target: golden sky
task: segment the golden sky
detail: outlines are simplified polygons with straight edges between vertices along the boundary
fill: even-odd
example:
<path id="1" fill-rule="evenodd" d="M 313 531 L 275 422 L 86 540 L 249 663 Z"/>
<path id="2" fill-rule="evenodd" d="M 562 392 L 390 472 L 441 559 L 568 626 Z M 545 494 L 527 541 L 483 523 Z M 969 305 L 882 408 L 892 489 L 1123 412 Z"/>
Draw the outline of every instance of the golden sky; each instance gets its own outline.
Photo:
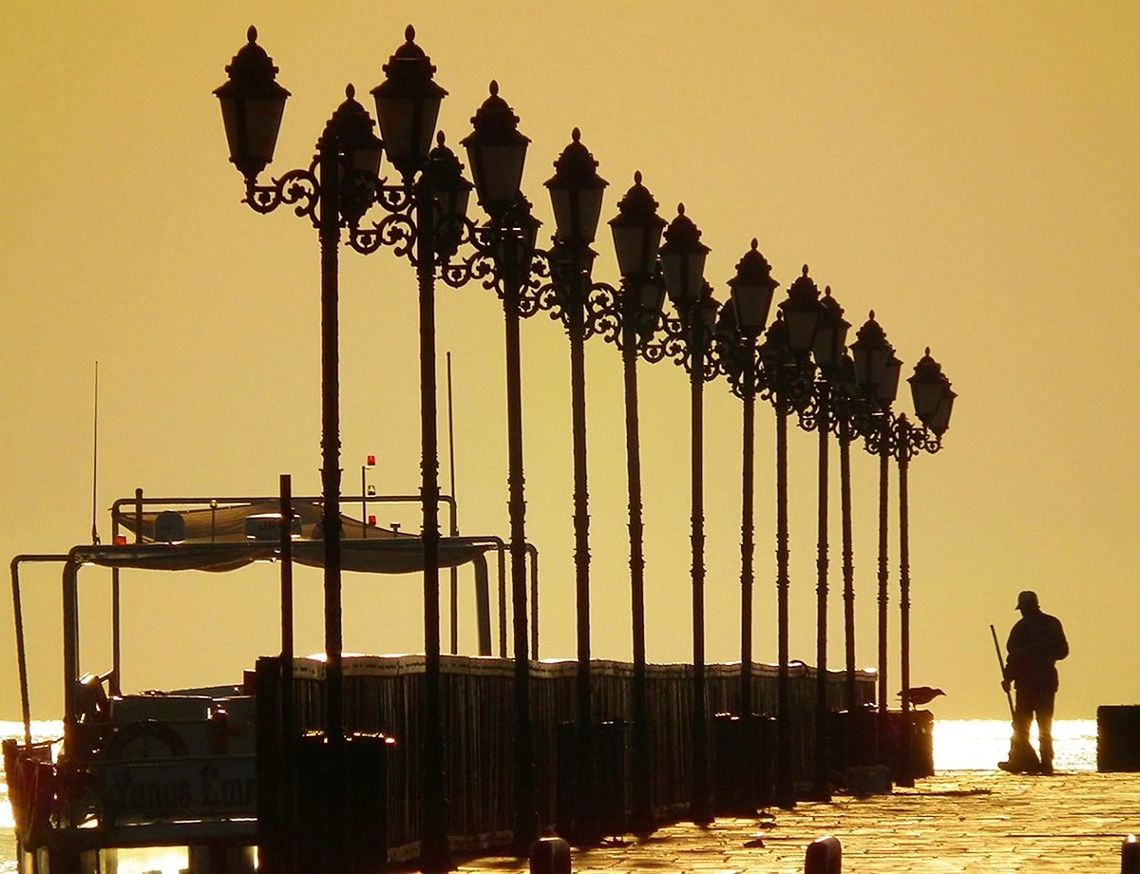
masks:
<path id="1" fill-rule="evenodd" d="M 639 169 L 669 218 L 681 200 L 711 249 L 706 273 L 718 296 L 754 236 L 785 289 L 806 262 L 858 327 L 872 308 L 909 372 L 928 344 L 960 395 L 943 451 L 911 465 L 912 683 L 942 686 L 939 717 L 1001 716 L 1005 709 L 987 625 L 1008 631 L 1018 590 L 1032 587 L 1065 624 L 1073 654 L 1062 666 L 1058 717 L 1093 717 L 1097 704 L 1137 701 L 1140 654 L 1135 641 L 1140 493 L 1136 452 L 1140 250 L 1140 8 L 1134 2 L 788 3 L 573 2 L 201 3 L 10 1 L 0 6 L 0 177 L 3 181 L 3 316 L 0 329 L 0 555 L 63 551 L 90 536 L 93 363 L 100 363 L 98 506 L 104 539 L 109 504 L 141 487 L 150 495 L 273 494 L 280 473 L 292 473 L 297 494 L 320 491 L 318 250 L 315 231 L 285 210 L 262 218 L 241 204 L 241 176 L 229 165 L 214 88 L 253 23 L 291 94 L 272 172 L 308 165 L 316 137 L 350 82 L 366 95 L 410 22 L 448 92 L 439 125 L 456 144 L 494 77 L 532 142 L 523 183 L 548 234 L 554 225 L 543 182 L 576 126 L 609 182 L 604 221 Z M 382 492 L 415 493 L 420 473 L 415 274 L 388 251 L 367 257 L 342 253 L 342 435 L 346 493 L 355 493 L 365 454 L 381 456 L 370 481 Z M 129 575 L 124 583 L 127 688 L 230 681 L 276 645 L 275 572 L 263 568 L 221 578 Z M 543 656 L 574 657 L 568 346 L 561 328 L 542 315 L 522 326 L 528 536 L 541 551 Z M 502 312 L 488 291 L 438 291 L 440 387 L 445 351 L 453 353 L 458 497 L 462 532 L 507 535 Z M 641 367 L 650 660 L 690 660 L 687 381 L 669 363 Z M 619 355 L 596 340 L 587 349 L 594 655 L 630 658 L 623 421 Z M 707 613 L 709 661 L 739 657 L 740 405 L 719 382 L 706 390 Z M 361 651 L 417 651 L 422 645 L 419 578 L 346 579 L 346 648 Z M 816 439 L 791 434 L 792 656 L 814 662 Z M 755 657 L 775 660 L 773 416 L 758 406 Z M 875 664 L 877 461 L 859 451 L 852 464 L 859 664 Z M 36 716 L 59 713 L 59 573 L 42 567 L 25 573 Z M 299 571 L 298 650 L 321 649 L 320 576 Z M 832 499 L 831 665 L 842 664 L 838 490 Z M 19 715 L 14 657 L 0 674 L 0 717 Z M 896 481 L 891 481 L 892 636 L 898 629 Z M 83 614 L 95 621 L 106 613 L 107 587 L 91 570 Z M 99 671 L 110 664 L 106 637 L 90 634 L 83 666 Z M 618 279 L 608 235 L 599 234 L 596 278 Z M 474 651 L 470 581 L 464 579 L 461 651 Z M 0 652 L 14 654 L 10 604 L 0 605 Z M 415 531 L 419 514 L 410 506 L 380 516 Z M 893 636 L 890 676 L 899 677 Z"/>

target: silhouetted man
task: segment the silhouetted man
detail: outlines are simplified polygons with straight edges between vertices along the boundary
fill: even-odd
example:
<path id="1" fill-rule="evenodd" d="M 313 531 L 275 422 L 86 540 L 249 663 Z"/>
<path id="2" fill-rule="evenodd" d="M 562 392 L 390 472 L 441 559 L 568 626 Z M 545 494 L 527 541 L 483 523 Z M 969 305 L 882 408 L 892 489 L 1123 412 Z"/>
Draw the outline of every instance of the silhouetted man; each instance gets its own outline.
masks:
<path id="1" fill-rule="evenodd" d="M 1003 688 L 1008 692 L 1012 683 L 1016 691 L 1011 744 L 1009 760 L 999 764 L 1003 769 L 1011 771 L 1035 771 L 1041 773 L 1052 773 L 1053 751 L 1051 732 L 1055 696 L 1059 683 L 1055 663 L 1068 655 L 1069 649 L 1061 623 L 1058 619 L 1041 611 L 1036 593 L 1032 591 L 1021 591 L 1018 597 L 1017 608 L 1023 616 L 1012 628 L 1007 643 L 1007 659 L 1003 673 Z M 1040 760 L 1038 765 L 1029 740 L 1029 728 L 1034 717 L 1038 723 Z"/>

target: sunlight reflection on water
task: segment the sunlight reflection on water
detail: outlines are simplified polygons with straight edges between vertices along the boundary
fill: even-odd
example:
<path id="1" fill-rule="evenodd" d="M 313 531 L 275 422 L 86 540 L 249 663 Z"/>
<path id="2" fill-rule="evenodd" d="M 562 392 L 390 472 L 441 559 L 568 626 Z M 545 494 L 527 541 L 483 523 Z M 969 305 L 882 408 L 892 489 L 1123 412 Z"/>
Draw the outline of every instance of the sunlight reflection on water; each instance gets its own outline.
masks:
<path id="1" fill-rule="evenodd" d="M 936 770 L 995 770 L 998 762 L 1007 759 L 1010 736 L 1010 722 L 1001 720 L 936 720 L 934 730 L 934 764 Z M 1096 771 L 1096 720 L 1059 720 L 1054 723 L 1053 732 L 1055 753 L 1054 768 L 1060 771 Z M 1036 725 L 1030 735 L 1035 747 L 1037 743 Z"/>

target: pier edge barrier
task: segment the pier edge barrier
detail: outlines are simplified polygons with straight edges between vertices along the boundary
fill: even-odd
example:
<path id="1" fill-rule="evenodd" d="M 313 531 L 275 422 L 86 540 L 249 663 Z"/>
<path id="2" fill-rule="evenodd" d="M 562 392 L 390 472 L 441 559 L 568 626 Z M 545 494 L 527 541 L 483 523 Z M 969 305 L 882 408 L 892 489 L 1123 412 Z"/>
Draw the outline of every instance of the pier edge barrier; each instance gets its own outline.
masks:
<path id="1" fill-rule="evenodd" d="M 1135 834 L 1131 834 L 1122 842 L 1121 851 L 1121 874 L 1140 874 L 1140 842 Z"/>
<path id="2" fill-rule="evenodd" d="M 841 874 L 842 868 L 842 850 L 840 841 L 833 836 L 828 835 L 817 838 L 808 845 L 805 856 L 805 863 L 804 874 Z"/>
<path id="3" fill-rule="evenodd" d="M 571 850 L 567 841 L 558 837 L 543 837 L 532 844 L 529 856 L 529 874 L 571 874 Z"/>

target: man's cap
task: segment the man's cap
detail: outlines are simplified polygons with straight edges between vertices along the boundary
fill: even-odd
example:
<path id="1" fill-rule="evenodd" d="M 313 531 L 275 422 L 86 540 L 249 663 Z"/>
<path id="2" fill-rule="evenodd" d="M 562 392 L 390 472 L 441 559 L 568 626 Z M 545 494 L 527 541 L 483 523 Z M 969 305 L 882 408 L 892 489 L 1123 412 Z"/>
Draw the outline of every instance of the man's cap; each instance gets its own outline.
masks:
<path id="1" fill-rule="evenodd" d="M 1016 610 L 1028 608 L 1038 608 L 1039 606 L 1037 594 L 1033 591 L 1026 590 L 1019 593 Z"/>

